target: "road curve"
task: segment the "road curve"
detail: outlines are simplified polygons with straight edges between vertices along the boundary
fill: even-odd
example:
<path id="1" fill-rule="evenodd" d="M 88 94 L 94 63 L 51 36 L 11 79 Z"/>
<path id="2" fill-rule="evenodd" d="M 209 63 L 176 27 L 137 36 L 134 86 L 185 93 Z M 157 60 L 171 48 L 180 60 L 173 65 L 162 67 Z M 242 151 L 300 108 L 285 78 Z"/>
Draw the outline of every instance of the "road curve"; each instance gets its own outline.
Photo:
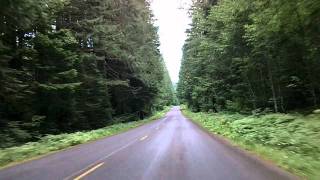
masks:
<path id="1" fill-rule="evenodd" d="M 297 179 L 296 177 L 268 163 L 263 162 L 256 158 L 249 155 L 243 151 L 233 147 L 224 142 L 220 139 L 205 132 L 184 117 L 181 113 L 178 107 L 174 107 L 164 118 L 121 134 L 99 140 L 91 143 L 85 144 L 32 161 L 1 170 L 0 175 L 0 180 L 62 180 L 73 179 L 78 180 L 82 179 L 95 180 L 276 180 Z"/>

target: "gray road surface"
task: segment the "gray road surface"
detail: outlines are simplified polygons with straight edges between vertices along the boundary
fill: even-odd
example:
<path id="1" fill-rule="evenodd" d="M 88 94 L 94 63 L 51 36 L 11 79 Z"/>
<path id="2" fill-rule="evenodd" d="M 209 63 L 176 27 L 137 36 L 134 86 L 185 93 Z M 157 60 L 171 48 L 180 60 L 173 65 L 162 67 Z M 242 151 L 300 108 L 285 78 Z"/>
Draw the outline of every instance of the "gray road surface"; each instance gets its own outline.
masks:
<path id="1" fill-rule="evenodd" d="M 268 163 L 262 162 L 258 158 L 250 156 L 237 148 L 232 147 L 219 138 L 209 134 L 185 118 L 181 113 L 178 107 L 174 107 L 164 118 L 134 129 L 124 133 L 79 146 L 15 166 L 0 171 L 0 180 L 61 180 L 65 179 L 112 180 L 277 180 L 296 179 L 292 175 Z"/>

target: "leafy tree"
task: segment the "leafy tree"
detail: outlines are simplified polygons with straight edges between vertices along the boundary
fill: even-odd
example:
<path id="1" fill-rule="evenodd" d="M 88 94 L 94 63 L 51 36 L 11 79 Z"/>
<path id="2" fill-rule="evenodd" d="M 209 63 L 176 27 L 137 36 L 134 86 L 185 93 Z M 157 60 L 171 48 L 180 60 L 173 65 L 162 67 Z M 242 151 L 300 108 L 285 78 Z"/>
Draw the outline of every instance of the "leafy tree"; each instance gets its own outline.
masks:
<path id="1" fill-rule="evenodd" d="M 320 7 L 318 1 L 292 1 L 288 2 L 283 0 L 269 1 L 256 0 L 251 2 L 243 1 L 222 0 L 212 3 L 205 1 L 195 2 L 192 14 L 193 22 L 184 49 L 184 54 L 178 86 L 178 97 L 196 111 L 212 111 L 227 110 L 245 112 L 257 109 L 271 109 L 276 112 L 283 112 L 294 109 L 319 105 L 319 61 L 317 61 L 319 51 L 316 47 L 320 44 L 314 40 L 318 38 L 319 29 L 314 27 L 312 22 L 319 21 L 315 17 L 319 12 Z"/>

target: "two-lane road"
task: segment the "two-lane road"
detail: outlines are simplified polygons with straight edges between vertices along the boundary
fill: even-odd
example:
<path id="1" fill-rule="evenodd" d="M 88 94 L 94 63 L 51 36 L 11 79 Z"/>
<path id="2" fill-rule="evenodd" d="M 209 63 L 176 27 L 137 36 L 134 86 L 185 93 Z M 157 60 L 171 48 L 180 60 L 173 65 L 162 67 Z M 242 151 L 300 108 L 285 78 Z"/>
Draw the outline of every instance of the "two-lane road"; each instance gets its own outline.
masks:
<path id="1" fill-rule="evenodd" d="M 283 180 L 297 178 L 276 167 L 261 161 L 236 148 L 227 145 L 217 138 L 208 134 L 186 119 L 180 112 L 179 108 L 175 107 L 164 118 L 121 134 L 96 141 L 88 144 L 80 145 L 70 149 L 47 156 L 40 159 L 28 162 L 9 168 L 0 171 L 0 180 L 13 180 L 17 179 L 30 180 L 43 180 L 47 179 L 58 180 L 66 179 L 119 180 L 232 180 L 272 180 L 279 179 Z"/>

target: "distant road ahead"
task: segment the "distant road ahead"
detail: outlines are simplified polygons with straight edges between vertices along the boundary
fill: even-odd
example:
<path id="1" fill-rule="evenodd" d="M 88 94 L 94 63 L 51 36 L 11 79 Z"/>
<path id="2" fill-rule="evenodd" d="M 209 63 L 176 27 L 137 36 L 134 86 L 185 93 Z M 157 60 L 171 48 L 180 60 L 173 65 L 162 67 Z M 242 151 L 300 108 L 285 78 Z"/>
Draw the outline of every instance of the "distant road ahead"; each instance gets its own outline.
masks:
<path id="1" fill-rule="evenodd" d="M 254 157 L 250 156 L 239 149 L 229 146 L 218 138 L 211 136 L 183 117 L 178 107 L 174 107 L 164 118 L 121 134 L 79 146 L 32 161 L 9 168 L 0 171 L 0 179 L 3 180 L 61 180 L 65 179 L 112 180 L 278 180 L 295 179 L 295 177 L 286 172 L 281 170 L 274 166 L 263 162 Z"/>

